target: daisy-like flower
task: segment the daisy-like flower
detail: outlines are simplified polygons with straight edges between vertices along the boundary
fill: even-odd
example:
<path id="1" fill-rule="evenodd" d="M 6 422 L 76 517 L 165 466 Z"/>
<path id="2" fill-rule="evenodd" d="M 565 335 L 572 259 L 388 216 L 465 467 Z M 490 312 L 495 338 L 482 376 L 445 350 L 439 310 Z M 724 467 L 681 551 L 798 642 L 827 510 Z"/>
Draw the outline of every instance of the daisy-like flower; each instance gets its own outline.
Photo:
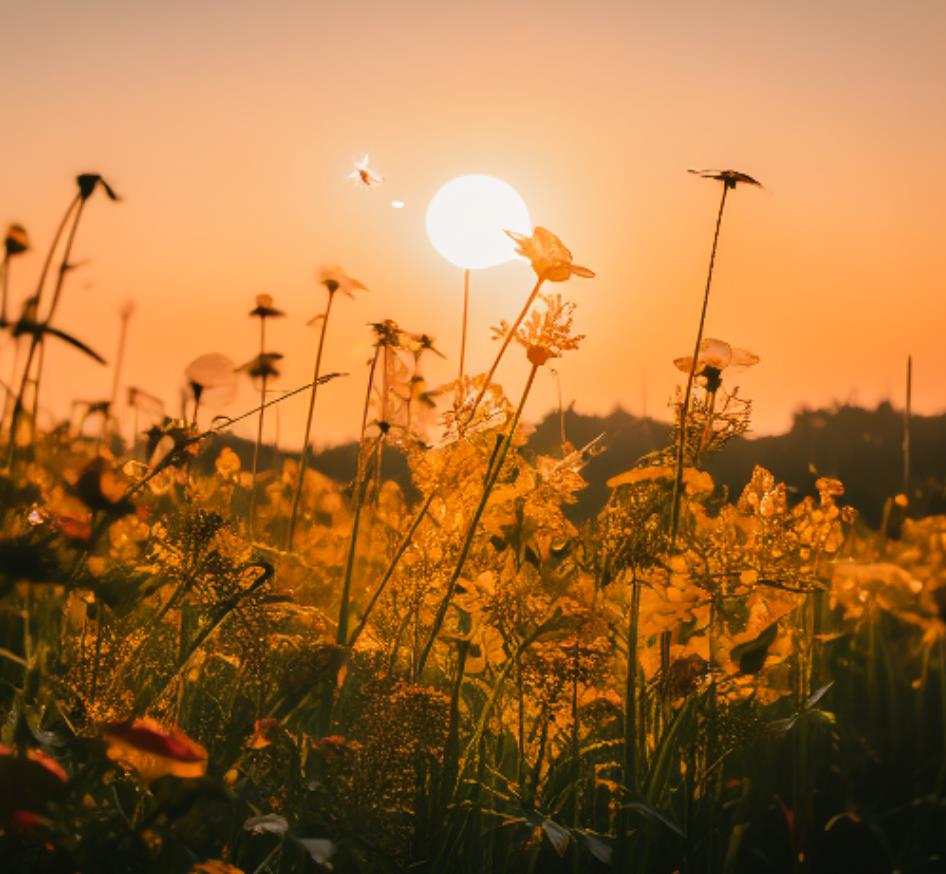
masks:
<path id="1" fill-rule="evenodd" d="M 739 184 L 745 184 L 762 187 L 761 183 L 749 175 L 742 172 L 730 169 L 721 170 L 713 169 L 689 169 L 688 172 L 699 176 L 703 178 L 722 181 L 727 188 L 733 189 Z"/>
<path id="2" fill-rule="evenodd" d="M 529 260 L 538 278 L 545 281 L 560 282 L 566 281 L 573 275 L 589 279 L 596 275 L 588 268 L 572 264 L 572 254 L 557 236 L 547 229 L 539 226 L 535 228 L 531 237 L 509 230 L 504 231 L 517 245 L 516 252 Z"/>
<path id="3" fill-rule="evenodd" d="M 366 153 L 361 160 L 354 160 L 354 168 L 347 178 L 352 181 L 355 185 L 363 190 L 368 191 L 379 185 L 383 182 L 383 178 L 373 171 L 369 165 L 369 155 Z"/>
<path id="4" fill-rule="evenodd" d="M 537 367 L 546 364 L 549 359 L 561 357 L 563 352 L 575 349 L 585 335 L 573 334 L 573 314 L 575 303 L 563 301 L 560 295 L 541 295 L 542 299 L 546 304 L 546 310 L 542 314 L 534 310 L 526 321 L 516 331 L 515 340 L 525 347 L 528 360 Z M 507 330 L 504 324 L 499 329 L 503 334 Z"/>
<path id="5" fill-rule="evenodd" d="M 282 353 L 270 352 L 265 352 L 258 355 L 248 362 L 236 369 L 239 372 L 246 372 L 253 378 L 257 378 L 266 377 L 267 379 L 279 377 L 280 373 L 276 366 L 276 362 L 283 358 Z"/>
<path id="6" fill-rule="evenodd" d="M 274 307 L 272 295 L 266 294 L 259 294 L 256 298 L 256 307 L 248 313 L 251 317 L 266 318 L 272 318 L 285 316 L 284 312 Z"/>
<path id="7" fill-rule="evenodd" d="M 727 342 L 706 337 L 700 344 L 700 351 L 694 372 L 695 376 L 702 379 L 709 390 L 716 391 L 720 385 L 722 372 L 727 369 L 744 369 L 759 363 L 759 356 L 746 350 L 732 346 Z M 693 366 L 692 355 L 674 359 L 674 365 L 681 371 L 688 374 Z"/>
<path id="8" fill-rule="evenodd" d="M 18 224 L 12 224 L 8 226 L 4 241 L 5 252 L 8 257 L 23 253 L 29 249 L 29 240 L 28 235 L 24 227 Z"/>
<path id="9" fill-rule="evenodd" d="M 237 390 L 234 363 L 230 358 L 219 353 L 209 353 L 194 359 L 185 370 L 185 376 L 196 402 L 208 407 L 223 407 L 234 399 Z"/>
<path id="10" fill-rule="evenodd" d="M 336 291 L 340 291 L 349 297 L 354 298 L 354 291 L 367 291 L 366 286 L 358 280 L 350 276 L 338 265 L 320 267 L 318 276 L 320 281 L 332 296 Z"/>

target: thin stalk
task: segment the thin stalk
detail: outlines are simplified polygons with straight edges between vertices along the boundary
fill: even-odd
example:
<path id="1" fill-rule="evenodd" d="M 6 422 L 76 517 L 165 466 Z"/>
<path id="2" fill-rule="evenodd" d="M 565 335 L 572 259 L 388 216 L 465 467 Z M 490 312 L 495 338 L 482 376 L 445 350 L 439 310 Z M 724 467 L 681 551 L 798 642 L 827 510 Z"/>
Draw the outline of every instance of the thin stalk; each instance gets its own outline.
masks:
<path id="1" fill-rule="evenodd" d="M 902 447 L 903 457 L 903 494 L 909 498 L 911 466 L 911 447 L 910 434 L 912 399 L 912 356 L 908 356 L 906 375 L 906 394 L 903 427 L 903 443 Z"/>
<path id="2" fill-rule="evenodd" d="M 36 333 L 31 338 L 20 386 L 14 403 L 10 427 L 10 443 L 7 463 L 12 466 L 15 456 L 15 440 L 16 430 L 22 411 L 25 393 L 29 380 L 29 376 L 40 334 Z M 43 289 L 54 254 L 64 231 L 76 207 L 81 207 L 83 200 L 80 192 L 71 201 L 57 229 L 41 271 L 35 295 L 36 319 L 40 319 L 38 313 Z M 62 278 L 62 272 L 60 272 L 60 282 Z"/>
<path id="3" fill-rule="evenodd" d="M 508 331 L 476 397 L 467 417 L 465 424 L 471 421 L 494 376 L 503 356 L 537 296 L 544 280 L 540 277 L 536 282 L 516 320 Z"/>
<path id="4" fill-rule="evenodd" d="M 330 289 L 328 293 L 328 300 L 325 314 L 320 332 L 313 372 L 312 387 L 309 403 L 304 439 L 300 454 L 296 486 L 294 494 L 287 538 L 287 551 L 292 550 L 298 516 L 298 512 L 307 464 L 310 438 L 323 352 L 326 334 L 333 301 L 336 293 Z"/>
<path id="5" fill-rule="evenodd" d="M 0 282 L 0 327 L 6 327 L 8 323 L 7 319 L 8 305 L 8 283 L 9 261 L 9 254 L 5 252 L 0 267 L 0 276 L 2 276 L 2 282 Z"/>
<path id="6" fill-rule="evenodd" d="M 409 546 L 418 528 L 425 517 L 436 494 L 436 489 L 432 489 L 422 505 L 415 514 L 407 531 L 398 546 L 365 609 L 358 624 L 352 633 L 348 641 L 348 646 L 352 648 L 366 625 L 369 617 L 376 604 L 393 574 L 401 558 Z"/>
<path id="7" fill-rule="evenodd" d="M 460 352 L 459 359 L 459 381 L 462 383 L 465 371 L 465 360 L 467 333 L 469 304 L 470 274 L 470 269 L 464 269 L 464 290 L 462 320 L 462 326 Z"/>
<path id="8" fill-rule="evenodd" d="M 489 474 L 479 503 L 469 526 L 455 567 L 447 584 L 446 591 L 441 601 L 429 636 L 420 656 L 416 672 L 418 676 L 423 670 L 430 652 L 444 620 L 460 576 L 462 572 L 481 518 L 492 490 L 499 476 L 505 461 L 538 369 L 538 365 L 533 365 L 524 387 L 520 401 L 504 440 L 495 464 Z"/>
<path id="9" fill-rule="evenodd" d="M 117 418 L 116 413 L 117 401 L 126 345 L 128 326 L 132 312 L 130 307 L 124 307 L 121 313 L 121 321 L 118 347 L 116 355 L 111 393 L 109 405 L 109 416 L 106 416 L 103 425 L 103 439 L 107 438 L 108 431 L 109 417 Z"/>
<path id="10" fill-rule="evenodd" d="M 258 469 L 260 450 L 263 437 L 264 417 L 266 402 L 266 390 L 267 376 L 264 368 L 261 378 L 261 396 L 258 420 L 257 434 L 253 452 L 251 495 L 249 514 L 249 524 L 251 537 L 255 531 Z M 263 363 L 263 356 L 265 352 L 265 331 L 266 315 L 260 315 L 260 362 Z"/>
<path id="11" fill-rule="evenodd" d="M 679 518 L 681 492 L 686 442 L 687 418 L 703 335 L 708 305 L 721 225 L 729 186 L 724 182 L 715 228 L 701 311 L 692 358 L 680 411 L 678 440 L 671 510 L 670 531 L 670 553 L 675 547 Z"/>
<path id="12" fill-rule="evenodd" d="M 368 469 L 361 469 L 355 484 L 355 502 L 353 523 L 346 560 L 339 611 L 336 640 L 338 644 L 344 646 L 348 638 L 348 627 L 351 585 L 355 560 L 360 520 L 369 482 Z M 369 372 L 365 406 L 366 412 L 370 403 L 370 398 L 374 380 L 375 366 L 377 359 L 376 355 Z M 357 630 L 360 634 L 361 627 Z"/>

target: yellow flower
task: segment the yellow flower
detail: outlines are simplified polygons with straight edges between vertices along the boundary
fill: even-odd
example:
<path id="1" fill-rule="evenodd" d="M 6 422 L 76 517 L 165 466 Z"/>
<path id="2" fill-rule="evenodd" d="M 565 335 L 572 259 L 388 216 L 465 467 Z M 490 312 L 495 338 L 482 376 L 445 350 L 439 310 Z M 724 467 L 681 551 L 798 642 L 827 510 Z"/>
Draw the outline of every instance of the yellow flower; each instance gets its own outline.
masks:
<path id="1" fill-rule="evenodd" d="M 728 368 L 746 368 L 757 364 L 760 360 L 758 356 L 751 352 L 735 347 L 724 341 L 705 337 L 700 344 L 700 353 L 697 360 L 696 375 L 709 377 L 714 370 L 717 374 Z M 674 364 L 680 370 L 688 374 L 692 366 L 692 356 L 686 356 L 674 360 Z"/>
<path id="2" fill-rule="evenodd" d="M 319 272 L 319 280 L 328 290 L 330 294 L 340 291 L 353 299 L 355 290 L 368 290 L 359 280 L 349 276 L 340 266 L 323 266 Z"/>
<path id="3" fill-rule="evenodd" d="M 539 279 L 545 281 L 562 282 L 574 275 L 590 279 L 596 275 L 588 268 L 572 264 L 572 254 L 555 234 L 542 227 L 535 227 L 532 237 L 508 230 L 504 232 L 517 243 L 517 253 L 528 259 Z"/>

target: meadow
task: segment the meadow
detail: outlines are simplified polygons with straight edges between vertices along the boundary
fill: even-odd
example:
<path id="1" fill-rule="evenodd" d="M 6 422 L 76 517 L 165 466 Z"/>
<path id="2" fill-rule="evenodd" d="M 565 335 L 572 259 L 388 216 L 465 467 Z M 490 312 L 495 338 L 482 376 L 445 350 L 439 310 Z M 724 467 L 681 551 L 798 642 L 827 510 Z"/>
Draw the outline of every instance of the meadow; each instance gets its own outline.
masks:
<path id="1" fill-rule="evenodd" d="M 511 235 L 534 271 L 534 285 L 519 292 L 522 307 L 496 328 L 496 356 L 490 367 L 435 390 L 424 379 L 425 363 L 442 352 L 433 338 L 387 319 L 370 327 L 373 353 L 363 371 L 345 377 L 364 397 L 356 475 L 339 483 L 312 469 L 308 447 L 320 427 L 318 387 L 341 377 L 321 355 L 336 307 L 367 290 L 339 267 L 318 270 L 316 281 L 325 302 L 314 349 L 291 350 L 313 361 L 312 380 L 289 393 L 271 391 L 281 357 L 266 346 L 266 323 L 283 315 L 266 294 L 255 302 L 261 345 L 240 369 L 221 356 L 201 355 L 186 372 L 190 400 L 182 418 L 163 417 L 145 391 L 131 390 L 124 411 L 135 418 L 135 441 L 121 441 L 112 398 L 49 430 L 38 425 L 45 344 L 68 343 L 77 355 L 100 356 L 55 320 L 85 208 L 106 208 L 116 194 L 98 174 L 81 175 L 37 283 L 17 273 L 17 257 L 31 245 L 25 229 L 11 226 L 4 241 L 2 343 L 17 346 L 17 369 L 5 379 L 0 506 L 0 866 L 4 872 L 456 872 L 930 872 L 946 870 L 946 519 L 911 512 L 921 502 L 909 476 L 909 417 L 905 428 L 903 490 L 888 496 L 880 526 L 869 526 L 844 500 L 844 483 L 816 472 L 816 495 L 798 499 L 761 466 L 737 494 L 714 482 L 705 461 L 751 426 L 751 401 L 735 389 L 734 375 L 760 358 L 703 332 L 725 203 L 759 183 L 736 170 L 702 173 L 722 194 L 692 355 L 667 350 L 680 375 L 666 448 L 623 461 L 600 512 L 576 525 L 567 513 L 584 486 L 583 466 L 608 447 L 608 436 L 574 447 L 566 434 L 548 455 L 529 450 L 523 410 L 537 373 L 581 353 L 580 312 L 567 297 L 568 284 L 595 280 L 552 231 Z M 274 454 L 263 444 L 264 420 L 284 398 L 308 396 L 304 452 Z M 227 393 L 238 368 L 254 381 L 260 402 L 234 417 L 198 415 L 212 393 Z M 243 459 L 221 438 L 246 420 L 258 430 L 252 458 Z M 502 385 L 502 361 L 524 355 L 531 367 L 524 385 Z M 385 460 L 393 450 L 407 460 L 409 489 L 386 477 Z M 35 287 L 15 317 L 11 295 Z"/>

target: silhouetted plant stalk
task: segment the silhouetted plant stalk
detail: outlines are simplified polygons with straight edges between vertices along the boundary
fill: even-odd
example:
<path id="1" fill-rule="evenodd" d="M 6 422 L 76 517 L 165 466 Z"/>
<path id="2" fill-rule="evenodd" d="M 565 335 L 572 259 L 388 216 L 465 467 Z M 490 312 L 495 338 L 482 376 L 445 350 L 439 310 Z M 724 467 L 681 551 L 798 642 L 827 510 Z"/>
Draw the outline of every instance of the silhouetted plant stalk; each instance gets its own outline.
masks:
<path id="1" fill-rule="evenodd" d="M 690 171 L 706 178 L 715 179 L 722 182 L 722 192 L 717 215 L 706 280 L 693 354 L 682 401 L 680 406 L 674 477 L 671 504 L 669 539 L 669 554 L 674 552 L 678 533 L 681 499 L 681 494 L 687 438 L 689 408 L 703 337 L 722 220 L 729 190 L 734 189 L 739 182 L 759 186 L 755 179 L 738 171 L 724 170 L 720 171 Z M 665 687 L 669 669 L 670 638 L 668 631 L 661 635 L 661 669 Z"/>
<path id="2" fill-rule="evenodd" d="M 3 258 L 0 268 L 0 291 L 2 297 L 0 304 L 0 330 L 5 329 L 11 325 L 8 316 L 9 294 L 9 277 L 11 260 L 29 250 L 29 239 L 25 228 L 17 224 L 11 224 L 8 228 L 5 236 Z M 19 344 L 14 339 L 14 353 L 10 381 L 10 385 L 3 384 L 3 401 L 0 416 L 0 428 L 5 420 L 17 368 L 19 352 Z"/>
<path id="3" fill-rule="evenodd" d="M 423 671 L 431 650 L 440 630 L 464 567 L 482 516 L 505 461 L 514 438 L 527 399 L 533 385 L 540 364 L 533 363 L 518 405 L 503 440 L 500 450 L 492 467 L 488 472 L 482 495 L 469 525 L 454 569 L 448 581 L 444 595 L 438 607 L 430 633 L 423 648 L 415 670 L 416 675 L 420 675 Z"/>
<path id="4" fill-rule="evenodd" d="M 35 295 L 37 319 L 42 298 L 42 294 L 55 251 L 70 219 L 72 223 L 62 257 L 50 306 L 41 327 L 48 327 L 55 313 L 61 294 L 66 273 L 70 270 L 70 256 L 85 205 L 97 187 L 101 186 L 110 200 L 117 201 L 118 196 L 99 174 L 81 174 L 76 180 L 79 190 L 70 203 L 55 234 L 41 272 Z M 44 340 L 45 331 L 39 329 L 33 333 L 28 350 L 20 384 L 14 404 L 10 427 L 10 439 L 8 464 L 12 465 L 15 461 L 17 428 L 23 409 L 26 389 L 29 384 L 34 357 Z M 33 384 L 33 420 L 30 432 L 35 439 L 35 422 L 40 386 L 42 366 L 38 362 Z"/>
<path id="5" fill-rule="evenodd" d="M 120 330 L 113 375 L 113 379 L 108 410 L 103 422 L 103 440 L 107 439 L 110 421 L 117 420 L 116 411 L 128 332 L 128 326 L 134 311 L 134 306 L 133 302 L 127 302 L 120 311 Z"/>
<path id="6" fill-rule="evenodd" d="M 312 389 L 310 397 L 303 443 L 300 453 L 296 485 L 293 498 L 287 537 L 287 550 L 292 551 L 298 518 L 299 507 L 307 468 L 312 425 L 325 340 L 334 297 L 340 291 L 353 299 L 355 290 L 367 290 L 363 284 L 346 273 L 339 266 L 322 268 L 320 272 L 320 281 L 326 288 L 328 297 L 325 313 L 321 316 L 322 322 L 313 370 Z"/>

